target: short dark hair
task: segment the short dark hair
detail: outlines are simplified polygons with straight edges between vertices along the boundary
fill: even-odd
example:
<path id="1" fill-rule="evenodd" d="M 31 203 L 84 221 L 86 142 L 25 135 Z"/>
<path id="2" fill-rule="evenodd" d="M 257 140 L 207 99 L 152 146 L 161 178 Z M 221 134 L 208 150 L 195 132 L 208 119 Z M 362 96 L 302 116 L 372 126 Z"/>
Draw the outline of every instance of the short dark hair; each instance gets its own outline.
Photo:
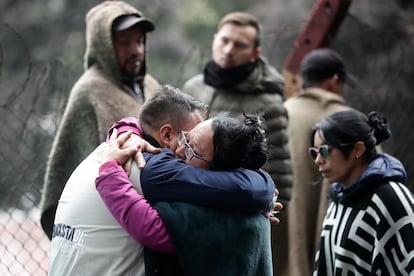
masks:
<path id="1" fill-rule="evenodd" d="M 390 138 L 391 134 L 386 118 L 376 112 L 369 113 L 368 117 L 356 110 L 348 110 L 338 112 L 332 114 L 315 125 L 312 130 L 311 139 L 311 145 L 314 145 L 314 136 L 317 131 L 320 132 L 323 137 L 325 143 L 339 149 L 344 154 L 345 158 L 348 158 L 350 152 L 358 141 L 365 143 L 365 161 L 370 162 L 377 156 L 377 152 L 375 146 Z"/>
<path id="2" fill-rule="evenodd" d="M 357 82 L 355 77 L 347 71 L 345 64 L 341 56 L 335 51 L 329 48 L 318 48 L 320 49 L 315 49 L 308 53 L 304 58 L 301 63 L 301 75 L 302 79 L 303 87 L 306 88 L 314 84 L 319 84 L 325 80 L 330 78 L 336 74 L 340 79 L 348 84 L 352 87 L 355 87 Z"/>
<path id="3" fill-rule="evenodd" d="M 150 99 L 146 100 L 140 111 L 139 118 L 140 122 L 148 126 L 154 131 L 159 129 L 163 124 L 170 124 L 177 129 L 181 129 L 181 123 L 185 121 L 189 113 L 198 111 L 204 120 L 209 117 L 209 111 L 207 105 L 195 99 L 176 88 L 170 85 L 162 85 L 154 94 Z"/>
<path id="4" fill-rule="evenodd" d="M 267 130 L 263 127 L 264 119 L 257 115 L 244 115 L 243 121 L 230 117 L 225 113 L 221 113 L 212 119 L 214 153 L 213 158 L 213 165 L 211 169 L 215 170 L 226 171 L 233 170 L 239 168 L 258 169 L 264 165 L 268 158 L 269 152 L 266 138 L 267 134 Z"/>
<path id="5" fill-rule="evenodd" d="M 250 26 L 254 28 L 255 28 L 256 32 L 255 45 L 254 43 L 255 48 L 259 47 L 260 45 L 260 41 L 262 30 L 262 28 L 259 22 L 256 17 L 255 17 L 251 14 L 244 12 L 232 12 L 227 14 L 219 21 L 218 25 L 217 30 L 219 30 L 226 24 L 232 24 L 240 26 Z"/>

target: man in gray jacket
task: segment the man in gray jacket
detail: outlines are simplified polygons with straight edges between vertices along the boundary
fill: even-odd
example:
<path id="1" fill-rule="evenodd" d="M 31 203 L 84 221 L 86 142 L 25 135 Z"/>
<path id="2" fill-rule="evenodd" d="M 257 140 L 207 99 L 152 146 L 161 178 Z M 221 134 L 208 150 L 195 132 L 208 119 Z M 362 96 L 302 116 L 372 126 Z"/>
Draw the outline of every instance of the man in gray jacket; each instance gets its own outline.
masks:
<path id="1" fill-rule="evenodd" d="M 244 113 L 259 113 L 265 118 L 265 126 L 268 131 L 267 141 L 269 145 L 270 153 L 268 161 L 263 168 L 270 173 L 280 192 L 279 198 L 287 210 L 291 192 L 292 178 L 292 172 L 288 145 L 287 126 L 288 122 L 287 113 L 283 105 L 283 78 L 265 59 L 261 54 L 260 42 L 261 26 L 255 17 L 245 12 L 233 12 L 224 16 L 218 24 L 218 29 L 214 37 L 212 47 L 212 60 L 207 63 L 202 74 L 197 75 L 189 80 L 184 84 L 183 91 L 209 105 L 210 111 L 213 115 L 223 111 L 228 111 L 232 115 L 240 116 Z M 275 272 L 278 273 L 278 265 L 284 262 L 286 254 L 287 226 L 286 215 L 280 213 L 281 223 L 272 227 L 272 247 Z"/>
<path id="2" fill-rule="evenodd" d="M 49 238 L 51 238 L 53 225 L 57 204 L 67 179 L 75 168 L 99 143 L 105 139 L 106 131 L 113 122 L 128 116 L 137 116 L 143 101 L 151 96 L 153 90 L 159 86 L 157 81 L 151 76 L 146 73 L 145 47 L 146 33 L 154 30 L 154 24 L 144 17 L 143 13 L 123 1 L 105 1 L 90 9 L 86 16 L 86 51 L 84 57 L 84 63 L 85 71 L 72 88 L 66 107 L 51 150 L 46 170 L 41 203 L 41 226 Z"/>

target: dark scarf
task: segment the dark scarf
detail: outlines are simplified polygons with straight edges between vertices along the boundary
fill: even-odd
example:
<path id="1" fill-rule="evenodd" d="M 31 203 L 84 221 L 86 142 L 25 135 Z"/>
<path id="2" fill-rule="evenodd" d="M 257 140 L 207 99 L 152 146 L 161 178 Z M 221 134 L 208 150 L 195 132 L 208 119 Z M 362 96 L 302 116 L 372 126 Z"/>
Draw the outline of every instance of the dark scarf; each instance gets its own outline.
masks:
<path id="1" fill-rule="evenodd" d="M 136 98 L 141 100 L 145 100 L 144 94 L 142 88 L 142 77 L 132 78 L 128 77 L 124 77 L 123 79 L 123 83 L 130 89 L 131 96 L 132 95 Z"/>
<path id="2" fill-rule="evenodd" d="M 144 133 L 143 138 L 145 140 L 152 145 L 152 146 L 161 148 L 162 147 L 155 138 L 149 135 Z"/>
<path id="3" fill-rule="evenodd" d="M 212 59 L 206 65 L 204 69 L 204 82 L 209 85 L 216 88 L 228 88 L 233 86 L 241 82 L 247 78 L 251 74 L 255 68 L 258 62 L 253 62 L 243 65 L 227 69 L 223 69 L 218 66 Z"/>
<path id="4" fill-rule="evenodd" d="M 130 90 L 131 95 L 132 95 L 136 98 L 143 101 L 145 100 L 145 96 L 143 88 L 144 79 L 146 72 L 146 63 L 144 58 L 143 64 L 139 72 L 136 76 L 127 75 L 123 74 L 122 76 L 122 80 L 123 84 L 127 86 Z"/>

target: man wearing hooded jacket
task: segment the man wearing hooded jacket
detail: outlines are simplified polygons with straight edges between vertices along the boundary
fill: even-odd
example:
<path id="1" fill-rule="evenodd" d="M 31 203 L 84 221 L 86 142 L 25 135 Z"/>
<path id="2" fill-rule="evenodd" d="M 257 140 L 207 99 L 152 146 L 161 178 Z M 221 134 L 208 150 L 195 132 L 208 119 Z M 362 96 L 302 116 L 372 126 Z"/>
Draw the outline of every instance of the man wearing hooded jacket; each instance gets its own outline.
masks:
<path id="1" fill-rule="evenodd" d="M 113 122 L 128 116 L 136 116 L 144 100 L 152 95 L 152 91 L 159 86 L 158 82 L 146 72 L 145 47 L 146 33 L 155 30 L 152 22 L 145 18 L 142 12 L 122 1 L 105 1 L 90 9 L 86 16 L 86 49 L 84 57 L 84 63 L 85 71 L 72 88 L 65 110 L 52 147 L 47 165 L 41 203 L 41 226 L 49 238 L 51 238 L 57 203 L 66 182 L 73 170 L 99 143 L 105 139 L 106 131 Z"/>
<path id="2" fill-rule="evenodd" d="M 204 73 L 195 76 L 184 84 L 183 91 L 209 105 L 210 113 L 214 115 L 223 111 L 229 112 L 234 116 L 240 116 L 244 113 L 259 113 L 265 118 L 265 126 L 268 131 L 267 140 L 270 152 L 268 161 L 263 167 L 271 176 L 280 191 L 279 200 L 285 205 L 284 209 L 288 209 L 292 183 L 292 171 L 288 144 L 287 127 L 288 121 L 287 112 L 283 105 L 283 89 L 284 81 L 282 76 L 266 60 L 261 54 L 260 41 L 261 27 L 257 19 L 249 13 L 241 12 L 233 12 L 224 16 L 218 24 L 217 32 L 214 36 L 212 44 L 212 60 L 208 62 L 204 68 Z M 272 227 L 272 244 L 274 271 L 278 273 L 278 265 L 286 261 L 287 241 L 287 219 L 283 211 L 279 216 L 281 220 L 280 224 Z"/>

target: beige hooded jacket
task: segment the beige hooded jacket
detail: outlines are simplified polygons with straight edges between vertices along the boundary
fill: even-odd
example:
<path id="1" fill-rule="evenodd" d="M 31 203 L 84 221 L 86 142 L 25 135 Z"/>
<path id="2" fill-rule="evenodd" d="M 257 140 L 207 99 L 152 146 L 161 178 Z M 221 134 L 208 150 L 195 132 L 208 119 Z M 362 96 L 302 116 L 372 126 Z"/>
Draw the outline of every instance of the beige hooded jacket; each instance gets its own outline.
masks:
<path id="1" fill-rule="evenodd" d="M 288 212 L 288 245 L 287 249 L 284 253 L 289 257 L 289 262 L 280 263 L 280 275 L 298 276 L 303 275 L 312 275 L 314 261 L 314 257 L 319 239 L 322 224 L 328 205 L 328 195 L 329 185 L 326 180 L 322 181 L 318 168 L 310 156 L 308 149 L 310 146 L 310 139 L 313 126 L 322 119 L 335 112 L 350 109 L 346 104 L 343 96 L 315 87 L 305 89 L 297 96 L 287 99 L 284 104 L 289 114 L 288 136 L 293 168 L 293 183 L 292 196 Z"/>
<path id="2" fill-rule="evenodd" d="M 86 16 L 86 50 L 84 58 L 85 71 L 72 88 L 61 122 L 54 140 L 47 165 L 41 201 L 41 222 L 44 232 L 51 238 L 55 214 L 58 201 L 67 180 L 74 169 L 87 155 L 105 139 L 107 130 L 113 122 L 128 116 L 137 116 L 142 103 L 131 95 L 128 88 L 122 82 L 121 70 L 118 64 L 114 47 L 112 41 L 112 22 L 121 15 L 136 14 L 143 16 L 142 12 L 121 1 L 105 1 L 92 8 Z M 140 73 L 145 98 L 149 98 L 159 85 L 155 79 L 146 73 L 145 61 Z"/>

